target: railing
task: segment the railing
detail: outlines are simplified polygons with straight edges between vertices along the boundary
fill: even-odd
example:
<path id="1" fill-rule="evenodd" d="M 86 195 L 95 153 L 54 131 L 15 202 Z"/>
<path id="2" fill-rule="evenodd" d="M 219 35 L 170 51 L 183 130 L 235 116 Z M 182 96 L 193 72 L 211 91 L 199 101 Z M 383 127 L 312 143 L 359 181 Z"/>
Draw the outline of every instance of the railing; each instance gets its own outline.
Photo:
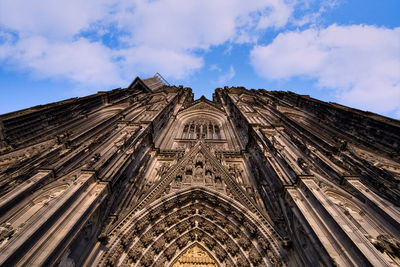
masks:
<path id="1" fill-rule="evenodd" d="M 165 80 L 161 74 L 157 72 L 154 76 L 155 77 L 156 77 L 164 83 L 169 86 L 171 85 Z"/>

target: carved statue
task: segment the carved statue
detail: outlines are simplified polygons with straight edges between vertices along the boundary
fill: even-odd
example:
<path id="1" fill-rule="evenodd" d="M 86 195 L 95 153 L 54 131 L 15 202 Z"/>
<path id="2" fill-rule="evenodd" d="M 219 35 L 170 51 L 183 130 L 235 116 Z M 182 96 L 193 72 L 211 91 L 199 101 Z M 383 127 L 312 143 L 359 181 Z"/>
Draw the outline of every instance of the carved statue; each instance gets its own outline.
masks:
<path id="1" fill-rule="evenodd" d="M 147 247 L 153 240 L 153 235 L 150 231 L 150 233 L 148 232 L 142 236 L 141 240 L 144 246 Z"/>
<path id="2" fill-rule="evenodd" d="M 377 240 L 371 239 L 372 243 L 375 247 L 378 250 L 382 253 L 385 253 L 391 257 L 391 258 L 396 259 L 397 263 L 400 264 L 400 241 L 387 235 L 383 235 L 381 234 L 375 239 Z"/>
<path id="3" fill-rule="evenodd" d="M 15 232 L 15 231 L 10 223 L 5 223 L 0 226 L 0 243 L 11 238 Z"/>
<path id="4" fill-rule="evenodd" d="M 198 178 L 203 177 L 204 175 L 204 170 L 201 165 L 197 165 L 195 169 L 195 177 Z"/>
<path id="5" fill-rule="evenodd" d="M 177 240 L 177 244 L 180 249 L 186 246 L 187 243 L 189 242 L 190 238 L 188 235 L 185 235 L 181 237 Z"/>
<path id="6" fill-rule="evenodd" d="M 128 252 L 128 257 L 134 262 L 135 262 L 139 259 L 142 254 L 143 250 L 144 249 L 142 244 L 140 243 L 138 244 L 132 249 Z"/>
<path id="7" fill-rule="evenodd" d="M 250 223 L 247 221 L 245 221 L 244 224 L 243 224 L 252 236 L 256 235 L 257 231 L 255 227 Z"/>
<path id="8" fill-rule="evenodd" d="M 189 232 L 189 235 L 192 242 L 196 240 L 197 234 L 196 236 L 196 231 L 193 231 Z"/>
<path id="9" fill-rule="evenodd" d="M 173 239 L 175 239 L 178 235 L 177 231 L 174 229 L 169 230 L 165 235 L 164 235 L 167 241 L 169 242 Z"/>
<path id="10" fill-rule="evenodd" d="M 214 250 L 216 255 L 220 261 L 223 261 L 226 257 L 227 256 L 226 253 L 221 247 L 217 246 Z"/>
<path id="11" fill-rule="evenodd" d="M 231 175 L 235 178 L 237 182 L 242 183 L 243 183 L 243 170 L 236 164 L 230 164 L 228 169 Z"/>
<path id="12" fill-rule="evenodd" d="M 158 176 L 163 177 L 165 175 L 169 168 L 169 164 L 164 162 L 164 164 L 163 162 L 157 170 L 156 168 L 157 174 Z"/>
<path id="13" fill-rule="evenodd" d="M 174 182 L 173 187 L 178 188 L 180 188 L 182 183 L 182 177 L 181 175 L 177 175 L 175 178 Z"/>
<path id="14" fill-rule="evenodd" d="M 154 266 L 157 267 L 165 267 L 166 265 L 167 260 L 165 256 L 163 255 L 161 255 L 157 261 Z"/>
<path id="15" fill-rule="evenodd" d="M 213 249 L 213 248 L 215 245 L 215 241 L 212 239 L 208 237 L 204 237 L 203 240 L 206 245 L 209 249 Z"/>
<path id="16" fill-rule="evenodd" d="M 161 222 L 157 224 L 153 227 L 153 229 L 156 235 L 159 235 L 164 232 L 166 227 L 165 228 L 165 223 L 163 222 Z"/>
<path id="17" fill-rule="evenodd" d="M 207 171 L 205 177 L 205 184 L 208 185 L 212 185 L 213 181 L 213 176 L 212 178 L 211 172 Z"/>
<path id="18" fill-rule="evenodd" d="M 239 239 L 239 244 L 246 250 L 248 250 L 251 244 L 249 240 L 247 240 L 249 239 L 243 236 L 242 235 Z"/>
<path id="19" fill-rule="evenodd" d="M 210 232 L 208 233 L 214 234 L 215 230 L 215 226 L 210 223 L 205 223 L 204 227 L 203 227 L 206 232 Z"/>
<path id="20" fill-rule="evenodd" d="M 226 241 L 226 245 L 228 252 L 234 256 L 238 253 L 239 249 L 236 244 L 231 240 L 233 239 L 229 239 Z"/>
<path id="21" fill-rule="evenodd" d="M 164 249 L 165 244 L 165 240 L 164 237 L 160 237 L 154 244 L 153 247 L 155 251 L 157 254 Z"/>
<path id="22" fill-rule="evenodd" d="M 254 248 L 250 249 L 249 253 L 249 257 L 252 263 L 256 265 L 261 263 L 262 259 L 261 257 L 255 248 L 253 247 Z"/>
<path id="23" fill-rule="evenodd" d="M 202 209 L 202 215 L 210 219 L 214 219 L 215 215 L 216 215 L 214 211 L 208 209 L 204 209 L 203 211 Z"/>
<path id="24" fill-rule="evenodd" d="M 154 260 L 154 254 L 153 250 L 149 249 L 151 250 L 147 252 L 143 257 L 141 261 L 142 265 L 146 267 L 150 266 L 150 264 L 151 266 Z"/>
<path id="25" fill-rule="evenodd" d="M 249 266 L 249 264 L 246 260 L 241 257 L 238 257 L 236 263 L 237 266 Z"/>
<path id="26" fill-rule="evenodd" d="M 231 235 L 234 237 L 237 237 L 239 233 L 239 231 L 236 227 L 231 224 L 227 224 L 226 227 L 227 230 L 230 234 Z"/>
<path id="27" fill-rule="evenodd" d="M 216 186 L 220 186 L 218 187 L 222 186 L 222 182 L 221 177 L 217 176 L 216 176 L 214 180 L 215 180 L 215 182 Z"/>
<path id="28" fill-rule="evenodd" d="M 183 183 L 186 184 L 190 184 L 192 180 L 192 175 L 188 174 L 185 174 L 184 177 Z"/>
<path id="29" fill-rule="evenodd" d="M 169 261 L 175 254 L 177 249 L 177 245 L 175 244 L 173 244 L 169 246 L 165 251 L 165 255 Z"/>
<path id="30" fill-rule="evenodd" d="M 223 243 L 225 242 L 225 241 L 228 237 L 224 232 L 220 230 L 216 230 L 215 233 L 215 237 L 220 241 Z"/>

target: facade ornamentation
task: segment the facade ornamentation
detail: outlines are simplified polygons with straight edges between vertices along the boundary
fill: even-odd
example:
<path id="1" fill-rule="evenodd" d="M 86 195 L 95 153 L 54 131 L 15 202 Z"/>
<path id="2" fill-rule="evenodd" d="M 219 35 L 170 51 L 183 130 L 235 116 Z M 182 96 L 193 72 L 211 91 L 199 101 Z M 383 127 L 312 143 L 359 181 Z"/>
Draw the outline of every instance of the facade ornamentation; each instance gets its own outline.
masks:
<path id="1" fill-rule="evenodd" d="M 246 89 L 242 87 L 217 88 L 211 101 L 203 97 L 195 101 L 190 88 L 170 86 L 159 75 L 146 79 L 136 78 L 128 88 L 114 90 L 6 114 L 0 116 L 0 265 L 67 266 L 222 266 L 400 266 L 400 219 L 399 158 L 400 122 L 395 120 L 333 104 L 326 103 L 294 93 Z"/>

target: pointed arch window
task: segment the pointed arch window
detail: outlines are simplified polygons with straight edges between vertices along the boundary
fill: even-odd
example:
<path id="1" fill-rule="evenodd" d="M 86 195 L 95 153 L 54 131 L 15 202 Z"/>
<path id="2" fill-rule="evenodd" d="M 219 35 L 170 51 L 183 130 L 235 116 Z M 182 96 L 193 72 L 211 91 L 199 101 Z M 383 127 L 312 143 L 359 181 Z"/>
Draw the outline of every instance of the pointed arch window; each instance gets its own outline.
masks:
<path id="1" fill-rule="evenodd" d="M 184 125 L 183 130 L 181 136 L 182 139 L 221 139 L 221 132 L 220 127 L 217 123 L 210 121 L 192 121 L 190 122 L 189 122 Z"/>
<path id="2" fill-rule="evenodd" d="M 213 124 L 209 123 L 208 128 L 208 137 L 209 139 L 213 139 L 213 135 L 214 129 L 213 131 L 214 127 Z"/>
<path id="3" fill-rule="evenodd" d="M 187 124 L 185 124 L 183 132 L 181 138 L 186 138 L 184 137 L 188 135 L 189 128 L 189 125 Z"/>
<path id="4" fill-rule="evenodd" d="M 217 125 L 215 125 L 215 131 L 216 139 L 221 139 L 220 127 Z"/>

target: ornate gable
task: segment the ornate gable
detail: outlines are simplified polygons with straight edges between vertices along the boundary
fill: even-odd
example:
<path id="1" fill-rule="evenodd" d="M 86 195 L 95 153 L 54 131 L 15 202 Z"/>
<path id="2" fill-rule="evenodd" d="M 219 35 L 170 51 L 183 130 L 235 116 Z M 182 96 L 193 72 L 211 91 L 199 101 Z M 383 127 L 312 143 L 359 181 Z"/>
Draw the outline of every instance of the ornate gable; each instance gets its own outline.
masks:
<path id="1" fill-rule="evenodd" d="M 187 112 L 188 111 L 197 111 L 201 110 L 214 111 L 223 114 L 225 117 L 225 114 L 221 107 L 220 107 L 216 104 L 208 100 L 203 96 L 201 98 L 188 105 L 184 106 L 181 112 L 183 111 Z"/>
<path id="2" fill-rule="evenodd" d="M 154 199 L 157 199 L 161 196 L 166 195 L 194 186 L 206 187 L 211 190 L 216 191 L 241 202 L 246 206 L 252 201 L 245 191 L 241 189 L 231 176 L 229 172 L 210 151 L 206 143 L 200 141 L 189 151 L 173 166 L 162 176 L 160 181 L 151 188 L 148 195 L 144 196 L 143 200 L 146 200 L 150 202 Z"/>
<path id="3" fill-rule="evenodd" d="M 109 229 L 114 229 L 127 218 L 133 215 L 160 198 L 166 197 L 191 188 L 203 188 L 208 191 L 215 192 L 236 201 L 251 211 L 267 224 L 273 228 L 275 228 L 272 220 L 266 213 L 262 211 L 246 191 L 241 188 L 234 180 L 230 173 L 210 151 L 205 142 L 199 141 L 192 149 L 179 159 L 177 163 L 169 168 L 168 170 L 164 170 L 161 179 L 151 187 L 143 197 L 139 200 L 137 205 L 131 209 L 129 213 L 114 224 Z"/>

